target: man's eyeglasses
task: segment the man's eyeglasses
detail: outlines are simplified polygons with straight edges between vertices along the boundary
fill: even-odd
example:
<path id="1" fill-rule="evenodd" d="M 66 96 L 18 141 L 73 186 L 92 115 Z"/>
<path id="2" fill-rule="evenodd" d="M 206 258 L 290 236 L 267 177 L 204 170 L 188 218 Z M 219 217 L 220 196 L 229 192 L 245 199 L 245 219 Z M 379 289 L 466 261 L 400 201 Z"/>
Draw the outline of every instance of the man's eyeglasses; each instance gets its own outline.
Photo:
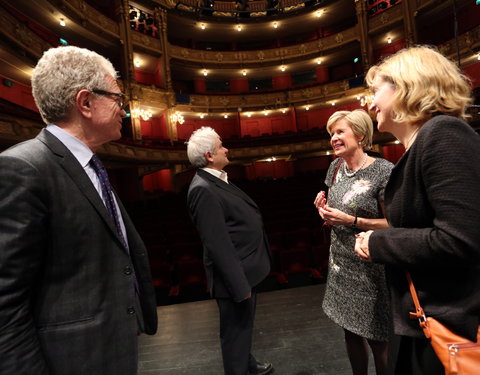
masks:
<path id="1" fill-rule="evenodd" d="M 93 89 L 92 92 L 98 95 L 110 96 L 114 96 L 118 98 L 118 100 L 114 99 L 117 103 L 120 108 L 121 109 L 125 109 L 125 108 L 128 104 L 128 100 L 125 94 L 121 93 L 116 93 L 98 89 Z"/>

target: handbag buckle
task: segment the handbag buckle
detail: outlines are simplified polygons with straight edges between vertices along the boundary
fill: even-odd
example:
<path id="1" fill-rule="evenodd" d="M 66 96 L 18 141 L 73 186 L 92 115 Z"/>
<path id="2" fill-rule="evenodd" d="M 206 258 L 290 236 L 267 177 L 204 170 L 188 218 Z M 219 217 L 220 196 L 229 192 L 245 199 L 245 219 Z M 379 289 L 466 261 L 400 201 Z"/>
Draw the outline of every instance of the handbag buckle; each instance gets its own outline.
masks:
<path id="1" fill-rule="evenodd" d="M 419 322 L 422 327 L 426 325 L 427 319 L 425 314 L 422 308 L 418 308 L 420 309 L 416 309 L 416 312 L 411 312 L 409 313 L 410 317 L 410 319 L 418 319 Z"/>
<path id="2" fill-rule="evenodd" d="M 452 344 L 448 346 L 448 349 L 450 353 L 452 356 L 456 355 L 457 351 L 458 353 L 459 348 L 457 344 Z"/>

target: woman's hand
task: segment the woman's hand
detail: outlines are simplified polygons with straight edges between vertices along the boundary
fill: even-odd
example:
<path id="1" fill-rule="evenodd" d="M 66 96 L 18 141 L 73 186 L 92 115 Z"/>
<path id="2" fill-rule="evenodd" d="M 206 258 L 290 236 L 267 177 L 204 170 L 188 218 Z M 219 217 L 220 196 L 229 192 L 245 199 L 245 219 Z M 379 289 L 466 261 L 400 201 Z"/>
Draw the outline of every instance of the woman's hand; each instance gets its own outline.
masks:
<path id="1" fill-rule="evenodd" d="M 322 218 L 330 225 L 343 225 L 348 226 L 352 225 L 355 218 L 354 217 L 339 210 L 334 208 L 329 207 L 327 203 L 323 207 L 319 208 L 319 212 Z"/>
<path id="2" fill-rule="evenodd" d="M 366 232 L 362 232 L 356 235 L 356 240 L 354 249 L 358 256 L 363 260 L 367 261 L 371 261 L 369 250 L 369 239 L 370 235 L 374 232 L 371 230 Z"/>
<path id="3" fill-rule="evenodd" d="M 327 201 L 326 200 L 325 195 L 325 191 L 320 191 L 317 195 L 314 201 L 314 204 L 315 206 L 318 210 L 321 217 L 325 220 L 320 210 L 325 207 Z"/>

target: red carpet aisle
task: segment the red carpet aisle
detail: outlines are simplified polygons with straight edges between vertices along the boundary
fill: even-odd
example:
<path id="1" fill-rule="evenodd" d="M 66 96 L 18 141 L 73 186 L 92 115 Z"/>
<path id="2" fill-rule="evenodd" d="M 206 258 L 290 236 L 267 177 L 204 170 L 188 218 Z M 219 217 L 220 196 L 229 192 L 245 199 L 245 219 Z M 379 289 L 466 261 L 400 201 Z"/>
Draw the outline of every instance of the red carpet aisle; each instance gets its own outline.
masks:
<path id="1" fill-rule="evenodd" d="M 351 375 L 343 339 L 343 331 L 324 315 L 321 306 L 325 284 L 260 293 L 258 299 L 253 352 L 258 360 L 267 360 L 273 363 L 276 375 Z M 218 334 L 218 315 L 215 300 L 204 301 L 159 307 L 159 330 L 156 336 L 151 337 L 143 335 L 140 339 L 140 375 L 223 375 Z M 370 363 L 370 373 L 375 374 L 372 357 Z"/>

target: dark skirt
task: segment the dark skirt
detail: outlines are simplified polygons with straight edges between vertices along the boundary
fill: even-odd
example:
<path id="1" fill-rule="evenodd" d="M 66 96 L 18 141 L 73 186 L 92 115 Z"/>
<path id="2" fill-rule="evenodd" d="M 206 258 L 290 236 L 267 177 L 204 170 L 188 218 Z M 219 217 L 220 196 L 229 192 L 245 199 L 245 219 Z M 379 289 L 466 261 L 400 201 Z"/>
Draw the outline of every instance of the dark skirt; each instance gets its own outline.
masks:
<path id="1" fill-rule="evenodd" d="M 394 335 L 390 341 L 389 348 L 388 375 L 444 375 L 445 371 L 443 366 L 438 358 L 429 342 L 426 338 L 418 338 Z"/>

